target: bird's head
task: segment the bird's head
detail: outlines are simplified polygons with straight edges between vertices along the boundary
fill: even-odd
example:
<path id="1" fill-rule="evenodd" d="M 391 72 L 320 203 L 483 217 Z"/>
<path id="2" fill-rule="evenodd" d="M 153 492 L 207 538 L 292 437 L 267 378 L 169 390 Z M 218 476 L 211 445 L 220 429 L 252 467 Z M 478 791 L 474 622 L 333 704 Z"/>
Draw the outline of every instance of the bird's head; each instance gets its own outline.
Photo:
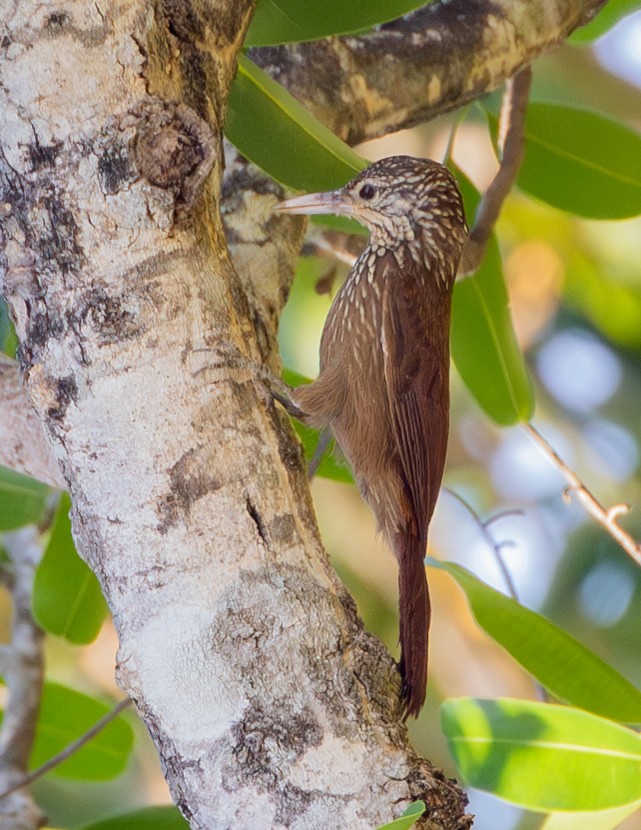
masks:
<path id="1" fill-rule="evenodd" d="M 357 220 L 371 230 L 370 245 L 391 248 L 414 242 L 437 246 L 445 242 L 462 245 L 467 232 L 461 196 L 454 177 L 444 166 L 431 160 L 404 156 L 393 156 L 375 162 L 338 190 L 306 195 L 279 203 L 275 209 L 284 213 L 301 214 L 333 214 L 349 216 Z"/>

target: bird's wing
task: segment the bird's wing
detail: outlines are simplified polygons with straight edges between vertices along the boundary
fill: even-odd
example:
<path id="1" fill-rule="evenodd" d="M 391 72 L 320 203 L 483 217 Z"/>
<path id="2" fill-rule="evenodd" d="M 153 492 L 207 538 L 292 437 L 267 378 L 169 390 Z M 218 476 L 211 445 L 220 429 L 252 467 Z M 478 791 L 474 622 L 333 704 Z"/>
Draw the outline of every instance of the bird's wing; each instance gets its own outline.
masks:
<path id="1" fill-rule="evenodd" d="M 387 402 L 393 434 L 417 537 L 422 544 L 426 544 L 428 526 L 438 495 L 444 466 L 448 432 L 449 392 L 449 321 L 450 299 L 428 274 L 409 274 L 400 270 L 392 254 L 385 254 L 386 277 L 383 283 L 382 346 Z"/>

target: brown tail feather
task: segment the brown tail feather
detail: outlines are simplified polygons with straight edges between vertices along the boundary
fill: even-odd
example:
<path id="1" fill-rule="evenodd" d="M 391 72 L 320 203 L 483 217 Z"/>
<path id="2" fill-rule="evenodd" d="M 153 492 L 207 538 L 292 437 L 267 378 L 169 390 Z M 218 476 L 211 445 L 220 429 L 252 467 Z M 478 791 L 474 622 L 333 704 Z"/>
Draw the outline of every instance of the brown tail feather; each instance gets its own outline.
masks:
<path id="1" fill-rule="evenodd" d="M 417 717 L 425 701 L 427 681 L 428 641 L 430 618 L 430 601 L 424 565 L 425 544 L 419 541 L 411 534 L 396 533 L 394 546 L 399 566 L 399 600 L 401 656 L 400 669 L 403 680 L 403 693 L 406 704 L 406 716 Z"/>

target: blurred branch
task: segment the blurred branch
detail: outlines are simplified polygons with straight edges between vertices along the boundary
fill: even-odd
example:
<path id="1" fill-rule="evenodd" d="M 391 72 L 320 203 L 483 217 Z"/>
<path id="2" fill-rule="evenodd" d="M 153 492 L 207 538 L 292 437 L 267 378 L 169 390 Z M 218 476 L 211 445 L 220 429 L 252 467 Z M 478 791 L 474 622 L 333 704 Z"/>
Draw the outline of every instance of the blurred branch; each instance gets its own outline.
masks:
<path id="1" fill-rule="evenodd" d="M 34 574 L 42 554 L 42 548 L 35 527 L 28 527 L 3 535 L 3 544 L 9 554 L 13 567 L 10 587 L 13 604 L 13 611 L 11 643 L 3 651 L 2 673 L 9 694 L 0 731 L 0 789 L 11 790 L 16 781 L 24 778 L 33 744 L 44 676 L 43 634 L 34 621 L 31 612 L 31 603 Z M 44 817 L 29 793 L 15 793 L 0 808 L 0 826 L 5 830 L 34 830 L 44 824 Z"/>
<path id="2" fill-rule="evenodd" d="M 330 229 L 326 229 L 310 223 L 307 230 L 306 243 L 313 247 L 318 254 L 325 254 L 333 259 L 346 265 L 351 268 L 357 260 L 357 255 L 348 249 L 345 244 L 346 235 L 338 233 Z"/>
<path id="3" fill-rule="evenodd" d="M 619 518 L 630 511 L 630 506 L 622 503 L 606 509 L 582 482 L 574 471 L 568 467 L 553 448 L 531 423 L 523 425 L 523 429 L 550 459 L 568 482 L 568 486 L 565 491 L 565 497 L 569 498 L 572 492 L 576 493 L 579 501 L 585 509 L 640 566 L 641 564 L 641 545 L 632 538 L 618 523 Z"/>
<path id="4" fill-rule="evenodd" d="M 530 91 L 532 75 L 531 67 L 527 66 L 508 81 L 501 109 L 499 133 L 499 142 L 502 152 L 502 156 L 499 168 L 494 178 L 481 199 L 472 228 L 459 265 L 459 275 L 464 276 L 474 273 L 482 262 L 486 247 L 505 200 L 516 180 L 524 154 L 525 135 L 524 126 L 526 109 Z"/>
<path id="5" fill-rule="evenodd" d="M 40 778 L 48 772 L 65 761 L 79 750 L 92 739 L 110 723 L 126 708 L 132 703 L 130 697 L 122 700 L 100 719 L 85 733 L 66 747 L 59 753 L 51 758 L 37 769 L 26 775 L 6 789 L 0 793 L 0 801 L 4 799 L 16 791 L 29 785 Z"/>
<path id="6" fill-rule="evenodd" d="M 495 515 L 484 522 L 468 502 L 459 494 L 448 488 L 443 488 L 458 502 L 459 502 L 470 515 L 478 526 L 484 539 L 493 553 L 502 576 L 508 593 L 518 603 L 519 599 L 516 587 L 510 571 L 506 564 L 502 554 L 501 548 L 508 544 L 513 544 L 508 540 L 497 543 L 489 529 L 491 524 L 508 515 L 522 515 L 521 511 L 513 510 L 505 511 Z"/>
<path id="7" fill-rule="evenodd" d="M 449 488 L 444 488 L 451 495 L 467 510 L 477 524 L 484 539 L 492 551 L 506 586 L 507 592 L 515 602 L 521 605 L 516 586 L 511 573 L 503 557 L 502 548 L 508 545 L 513 546 L 514 542 L 510 540 L 505 540 L 497 543 L 490 530 L 490 525 L 510 515 L 523 515 L 522 510 L 505 510 L 484 521 L 466 500 Z M 537 697 L 542 701 L 549 701 L 549 696 L 545 688 L 535 677 L 531 676 Z"/>

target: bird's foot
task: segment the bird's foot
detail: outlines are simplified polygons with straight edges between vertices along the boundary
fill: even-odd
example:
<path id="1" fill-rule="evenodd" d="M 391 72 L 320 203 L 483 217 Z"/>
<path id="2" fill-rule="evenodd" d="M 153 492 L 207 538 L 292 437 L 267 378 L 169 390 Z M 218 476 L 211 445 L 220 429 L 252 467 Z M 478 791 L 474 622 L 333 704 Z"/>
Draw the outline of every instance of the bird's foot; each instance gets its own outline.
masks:
<path id="1" fill-rule="evenodd" d="M 307 415 L 294 401 L 291 396 L 293 389 L 280 379 L 270 374 L 267 384 L 272 398 L 279 402 L 287 412 L 291 416 L 302 422 L 306 421 Z"/>
<path id="2" fill-rule="evenodd" d="M 218 380 L 215 373 L 223 370 L 226 376 L 220 380 L 229 379 L 229 370 L 240 372 L 245 375 L 245 380 L 258 379 L 263 383 L 272 399 L 278 401 L 291 416 L 304 422 L 307 415 L 292 399 L 292 388 L 279 378 L 274 375 L 264 366 L 243 356 L 232 344 L 222 344 L 215 348 L 202 348 L 193 350 L 193 354 L 206 355 L 205 362 L 196 369 L 194 374 L 213 373 L 212 380 Z"/>

